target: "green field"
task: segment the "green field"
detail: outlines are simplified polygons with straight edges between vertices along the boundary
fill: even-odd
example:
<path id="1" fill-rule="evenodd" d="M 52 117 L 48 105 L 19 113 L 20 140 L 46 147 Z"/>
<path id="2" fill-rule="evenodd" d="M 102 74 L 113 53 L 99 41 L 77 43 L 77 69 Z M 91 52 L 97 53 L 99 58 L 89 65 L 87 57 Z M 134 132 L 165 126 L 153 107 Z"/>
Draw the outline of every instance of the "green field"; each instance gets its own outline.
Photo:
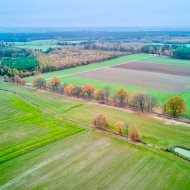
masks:
<path id="1" fill-rule="evenodd" d="M 44 52 L 48 50 L 50 48 L 64 47 L 60 45 L 55 44 L 59 41 L 57 40 L 33 40 L 35 41 L 25 42 L 14 42 L 14 46 L 15 46 L 19 48 L 28 48 L 38 50 L 42 50 Z M 84 41 L 80 41 L 76 40 L 77 41 L 63 41 L 66 42 L 74 44 L 77 44 L 82 42 Z M 11 43 L 12 45 L 12 42 L 8 42 Z"/>
<path id="2" fill-rule="evenodd" d="M 169 57 L 163 56 L 155 56 L 153 57 L 148 59 L 144 61 L 141 62 L 145 62 L 155 64 L 164 64 L 168 65 L 181 66 L 185 66 L 189 67 L 190 65 L 190 60 L 184 60 L 174 59 Z"/>
<path id="3" fill-rule="evenodd" d="M 103 189 L 184 189 L 188 189 L 190 185 L 188 177 L 190 172 L 189 162 L 169 153 L 151 148 L 129 144 L 129 143 L 116 139 L 108 134 L 98 133 L 90 127 L 85 127 L 91 124 L 91 119 L 99 113 L 105 114 L 110 123 L 112 129 L 115 121 L 120 120 L 130 123 L 135 122 L 139 130 L 143 136 L 143 140 L 149 143 L 165 148 L 174 144 L 179 144 L 190 147 L 190 128 L 181 126 L 166 124 L 162 121 L 151 118 L 142 114 L 120 110 L 99 105 L 92 104 L 85 101 L 59 95 L 53 94 L 19 86 L 15 86 L 7 83 L 0 82 L 1 91 L 0 92 L 0 105 L 1 109 L 0 116 L 0 130 L 1 160 L 2 158 L 2 153 L 12 147 L 13 153 L 27 149 L 26 153 L 13 158 L 6 162 L 0 164 L 0 190 L 7 189 Z M 44 138 L 52 139 L 53 140 L 35 147 L 36 138 L 41 143 Z M 65 121 L 66 119 L 73 120 L 81 126 L 80 128 L 72 124 Z M 29 149 L 32 142 L 32 149 Z M 18 145 L 22 145 L 19 150 Z M 81 129 L 83 125 L 85 130 Z M 55 139 L 58 134 L 59 138 Z"/>
<path id="4" fill-rule="evenodd" d="M 6 65 L 11 68 L 14 69 L 14 68 L 18 70 L 27 70 L 32 71 L 36 69 L 39 65 L 39 61 L 37 60 L 36 56 L 32 55 L 33 56 L 23 57 L 11 58 L 7 58 L 2 60 L 2 64 Z"/>
<path id="5" fill-rule="evenodd" d="M 87 133 L 69 137 L 38 149 L 1 165 L 0 166 L 1 173 L 0 180 L 0 189 L 58 189 L 63 190 L 80 189 L 87 190 L 102 189 L 106 190 L 125 189 L 176 189 L 184 190 L 189 188 L 190 182 L 188 178 L 190 170 L 187 162 L 162 152 L 142 147 L 139 147 L 115 140 L 108 136 L 94 133 L 89 130 Z"/>
<path id="6" fill-rule="evenodd" d="M 59 139 L 76 133 L 80 131 L 80 128 L 63 120 L 59 119 L 40 109 L 28 102 L 16 95 L 10 92 L 4 91 L 0 91 L 0 110 L 1 108 L 0 117 L 0 132 L 1 136 L 0 145 L 0 163 L 18 156 L 49 143 Z"/>

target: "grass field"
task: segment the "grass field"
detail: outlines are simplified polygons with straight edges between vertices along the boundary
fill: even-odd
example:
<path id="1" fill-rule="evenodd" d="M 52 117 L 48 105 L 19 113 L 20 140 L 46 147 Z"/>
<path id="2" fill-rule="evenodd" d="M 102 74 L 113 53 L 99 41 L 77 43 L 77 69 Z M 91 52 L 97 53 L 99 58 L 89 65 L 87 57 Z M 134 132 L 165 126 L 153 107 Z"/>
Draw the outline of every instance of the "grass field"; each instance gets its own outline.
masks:
<path id="1" fill-rule="evenodd" d="M 169 57 L 163 56 L 155 56 L 151 58 L 146 60 L 147 63 L 158 64 L 174 65 L 175 66 L 185 66 L 189 67 L 190 65 L 190 61 L 188 60 L 184 60 L 174 59 Z"/>
<path id="2" fill-rule="evenodd" d="M 1 108 L 0 115 L 0 132 L 1 136 L 0 145 L 0 163 L 18 156 L 44 145 L 59 139 L 76 133 L 80 131 L 80 128 L 63 120 L 57 118 L 51 115 L 31 104 L 14 94 L 9 92 L 4 91 L 0 91 L 0 110 Z"/>
<path id="3" fill-rule="evenodd" d="M 91 118 L 100 113 L 104 113 L 110 122 L 112 129 L 115 121 L 119 119 L 130 123 L 135 122 L 138 128 L 141 132 L 145 141 L 164 148 L 176 143 L 190 147 L 190 128 L 186 127 L 169 124 L 164 124 L 164 121 L 157 120 L 141 114 L 108 108 L 107 107 L 93 104 L 80 100 L 23 87 L 0 82 L 1 89 L 11 91 L 9 92 L 0 90 L 0 104 L 1 108 L 0 117 L 0 137 L 1 153 L 11 146 L 17 151 L 16 147 L 20 144 L 24 145 L 20 150 L 24 149 L 25 145 L 37 138 L 41 141 L 47 136 L 51 138 L 56 137 L 55 133 L 63 134 L 58 142 L 54 139 L 52 143 L 46 143 L 38 147 L 33 143 L 33 151 L 29 150 L 26 153 L 0 164 L 0 190 L 7 189 L 80 189 L 88 190 L 89 189 L 154 189 L 188 189 L 190 185 L 188 177 L 190 172 L 190 163 L 172 154 L 143 146 L 133 145 L 123 141 L 117 140 L 107 134 L 98 133 L 91 128 L 82 132 L 80 128 L 65 121 L 65 118 L 72 119 L 81 124 L 91 124 Z"/>
<path id="4" fill-rule="evenodd" d="M 14 68 L 20 70 L 27 70 L 31 71 L 32 69 L 32 71 L 36 69 L 39 65 L 39 61 L 37 60 L 36 56 L 32 55 L 32 56 L 25 57 L 9 58 L 3 59 L 2 64 L 6 65 L 11 68 L 14 69 Z"/>
<path id="5" fill-rule="evenodd" d="M 189 188 L 190 182 L 188 178 L 190 170 L 187 162 L 162 152 L 148 149 L 143 147 L 139 147 L 115 140 L 108 136 L 97 134 L 90 131 L 84 134 L 79 134 L 56 142 L 39 149 L 3 164 L 0 167 L 1 172 L 0 181 L 0 189 L 58 189 L 62 190 L 81 189 L 85 190 L 94 189 L 107 189 L 111 190 L 120 189 L 178 189 L 184 190 Z"/>

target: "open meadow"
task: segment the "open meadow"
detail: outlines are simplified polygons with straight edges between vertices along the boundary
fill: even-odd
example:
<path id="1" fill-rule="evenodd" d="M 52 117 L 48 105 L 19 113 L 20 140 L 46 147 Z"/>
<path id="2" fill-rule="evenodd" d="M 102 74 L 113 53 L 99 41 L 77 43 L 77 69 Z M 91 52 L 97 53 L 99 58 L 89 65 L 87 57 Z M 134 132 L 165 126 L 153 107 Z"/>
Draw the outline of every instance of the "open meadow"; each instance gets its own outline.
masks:
<path id="1" fill-rule="evenodd" d="M 41 143 L 43 139 L 55 137 L 57 132 L 59 139 L 54 139 L 39 146 L 32 145 L 32 149 L 28 149 L 24 154 L 16 155 L 7 161 L 0 164 L 0 189 L 63 189 L 122 189 L 126 188 L 133 189 L 145 189 L 149 188 L 160 189 L 188 189 L 190 183 L 188 178 L 190 170 L 189 162 L 170 153 L 141 145 L 133 145 L 121 140 L 118 140 L 108 134 L 102 133 L 95 130 L 90 127 L 92 118 L 101 113 L 105 115 L 110 123 L 111 130 L 116 120 L 120 120 L 125 121 L 129 124 L 135 122 L 145 142 L 164 148 L 170 147 L 174 144 L 178 144 L 186 146 L 190 146 L 190 127 L 182 124 L 178 124 L 154 118 L 139 113 L 126 111 L 101 105 L 90 103 L 83 100 L 68 97 L 19 86 L 12 85 L 4 82 L 0 82 L 1 90 L 1 115 L 0 132 L 5 131 L 4 122 L 8 123 L 5 128 L 10 133 L 1 133 L 1 138 L 0 143 L 3 148 L 4 152 L 8 151 L 7 143 L 13 147 L 13 153 L 17 152 L 17 146 L 21 144 L 20 151 L 30 146 L 29 142 L 34 142 L 37 138 Z M 78 124 L 72 124 L 66 120 L 71 120 Z"/>

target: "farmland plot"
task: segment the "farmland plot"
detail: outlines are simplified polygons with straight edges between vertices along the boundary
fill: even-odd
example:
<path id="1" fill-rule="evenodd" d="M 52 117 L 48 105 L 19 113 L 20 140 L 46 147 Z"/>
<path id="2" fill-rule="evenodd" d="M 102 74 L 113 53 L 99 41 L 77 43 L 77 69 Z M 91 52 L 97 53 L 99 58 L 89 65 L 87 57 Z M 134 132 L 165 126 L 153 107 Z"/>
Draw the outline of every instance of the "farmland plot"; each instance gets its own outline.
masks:
<path id="1" fill-rule="evenodd" d="M 0 163 L 2 163 L 13 158 L 35 149 L 44 145 L 62 138 L 76 133 L 82 130 L 78 127 L 63 120 L 56 118 L 42 110 L 37 108 L 33 105 L 27 102 L 18 96 L 10 92 L 0 91 L 0 152 Z"/>
<path id="2" fill-rule="evenodd" d="M 113 68 L 109 68 L 100 70 L 92 71 L 84 73 L 78 74 L 76 76 L 89 79 L 102 80 L 102 81 L 118 83 L 126 85 L 136 86 L 138 87 L 155 89 L 156 90 L 169 92 L 176 93 L 182 93 L 190 89 L 190 77 L 186 76 L 182 76 L 170 74 L 167 74 L 160 71 L 158 73 L 155 68 L 156 72 L 144 71 L 146 69 L 140 70 L 139 68 L 135 69 L 135 67 L 132 69 L 126 69 L 124 65 L 122 65 L 122 68 L 116 68 L 118 67 Z"/>

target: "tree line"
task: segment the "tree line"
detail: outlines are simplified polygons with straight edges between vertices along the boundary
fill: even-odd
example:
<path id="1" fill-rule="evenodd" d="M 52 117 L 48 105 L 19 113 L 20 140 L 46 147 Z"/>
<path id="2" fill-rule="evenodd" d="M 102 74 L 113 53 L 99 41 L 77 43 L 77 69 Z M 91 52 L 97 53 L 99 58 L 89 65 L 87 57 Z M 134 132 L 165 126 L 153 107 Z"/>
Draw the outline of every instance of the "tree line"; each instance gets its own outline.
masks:
<path id="1" fill-rule="evenodd" d="M 3 46 L 0 46 L 0 58 L 11 58 L 22 57 L 26 57 L 32 55 L 32 51 L 28 49 L 19 48 Z"/>
<path id="2" fill-rule="evenodd" d="M 132 141 L 137 142 L 141 142 L 142 140 L 142 136 L 140 132 L 137 129 L 136 125 L 134 123 L 130 125 L 129 125 L 125 122 L 120 121 L 116 121 L 114 125 L 115 129 L 115 132 L 119 135 L 123 136 L 124 133 L 125 137 L 129 137 Z M 95 128 L 102 130 L 108 131 L 110 127 L 110 125 L 107 119 L 104 115 L 101 114 L 92 119 L 92 123 Z"/>
<path id="3" fill-rule="evenodd" d="M 131 107 L 137 110 L 144 112 L 150 112 L 154 111 L 154 109 L 160 106 L 160 104 L 156 97 L 150 95 L 143 92 L 128 93 L 125 88 L 120 88 L 115 92 L 113 92 L 110 86 L 106 86 L 102 89 L 98 89 L 94 86 L 91 84 L 87 84 L 81 87 L 82 86 L 76 86 L 72 84 L 69 84 L 61 83 L 60 79 L 56 77 L 49 81 L 47 81 L 41 77 L 39 76 L 33 80 L 32 84 L 34 87 L 41 88 L 46 88 L 53 91 L 70 96 L 80 97 L 82 98 L 86 98 L 89 100 L 93 100 L 91 99 L 98 101 L 99 103 L 106 104 L 119 107 L 124 108 L 127 106 Z M 174 96 L 174 97 L 169 98 L 169 100 L 161 106 L 163 114 L 167 114 L 174 115 L 174 116 L 182 114 L 186 110 L 186 106 L 185 102 L 182 97 L 178 96 Z"/>
<path id="4" fill-rule="evenodd" d="M 181 47 L 183 48 L 180 48 L 174 51 L 173 52 L 171 56 L 176 59 L 181 59 L 190 60 L 190 48 L 186 47 Z"/>

